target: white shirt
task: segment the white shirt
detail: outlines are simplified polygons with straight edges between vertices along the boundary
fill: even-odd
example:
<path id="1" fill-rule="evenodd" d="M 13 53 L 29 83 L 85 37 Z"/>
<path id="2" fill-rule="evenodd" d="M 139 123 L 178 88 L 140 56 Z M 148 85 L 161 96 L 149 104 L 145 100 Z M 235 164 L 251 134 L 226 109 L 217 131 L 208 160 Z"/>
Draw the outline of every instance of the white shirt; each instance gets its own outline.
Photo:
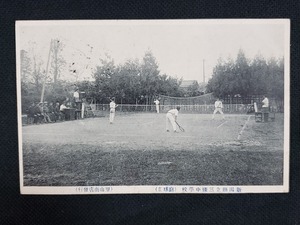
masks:
<path id="1" fill-rule="evenodd" d="M 60 107 L 60 111 L 64 111 L 64 109 L 68 109 L 67 108 L 63 103 Z"/>
<path id="2" fill-rule="evenodd" d="M 269 101 L 267 97 L 265 97 L 262 102 L 263 103 L 262 107 L 269 107 Z"/>
<path id="3" fill-rule="evenodd" d="M 75 91 L 73 95 L 74 98 L 79 98 L 79 92 L 77 91 Z"/>
<path id="4" fill-rule="evenodd" d="M 75 102 L 79 102 L 80 101 L 79 98 L 79 92 L 77 91 L 75 91 L 73 95 L 73 96 L 75 100 Z"/>
<path id="5" fill-rule="evenodd" d="M 215 104 L 215 108 L 223 108 L 222 103 L 221 101 L 216 101 Z"/>
<path id="6" fill-rule="evenodd" d="M 157 105 L 160 103 L 158 102 L 160 101 L 156 100 L 153 102 Z"/>
<path id="7" fill-rule="evenodd" d="M 116 107 L 116 103 L 114 102 L 110 102 L 110 109 L 115 109 Z"/>
<path id="8" fill-rule="evenodd" d="M 172 116 L 176 117 L 175 116 L 177 117 L 179 112 L 177 109 L 176 109 L 172 109 L 167 112 L 173 115 Z"/>

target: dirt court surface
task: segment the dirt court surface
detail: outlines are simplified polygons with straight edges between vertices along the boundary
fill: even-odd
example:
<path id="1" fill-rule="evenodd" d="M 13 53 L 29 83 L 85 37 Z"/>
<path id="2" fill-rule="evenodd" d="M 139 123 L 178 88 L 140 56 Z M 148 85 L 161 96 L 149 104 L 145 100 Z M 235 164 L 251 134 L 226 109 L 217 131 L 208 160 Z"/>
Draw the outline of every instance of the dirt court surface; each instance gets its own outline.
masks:
<path id="1" fill-rule="evenodd" d="M 109 124 L 108 117 L 94 118 L 49 124 L 23 126 L 23 158 L 24 186 L 64 186 L 87 185 L 224 185 L 282 185 L 283 179 L 283 114 L 276 115 L 275 122 L 263 123 L 255 123 L 253 115 L 226 115 L 226 119 L 222 120 L 220 115 L 217 115 L 215 120 L 211 120 L 211 115 L 201 114 L 180 114 L 178 120 L 179 124 L 187 131 L 178 133 L 166 132 L 166 123 L 165 114 L 145 113 L 135 114 L 116 114 L 115 123 Z"/>

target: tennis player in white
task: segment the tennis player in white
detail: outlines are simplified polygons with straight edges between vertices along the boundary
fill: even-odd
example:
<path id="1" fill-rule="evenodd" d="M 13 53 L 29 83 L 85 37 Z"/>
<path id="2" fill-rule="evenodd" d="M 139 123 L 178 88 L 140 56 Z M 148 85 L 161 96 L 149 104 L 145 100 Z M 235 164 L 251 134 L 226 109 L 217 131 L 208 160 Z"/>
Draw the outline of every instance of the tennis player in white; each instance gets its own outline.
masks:
<path id="1" fill-rule="evenodd" d="M 262 108 L 263 116 L 263 120 L 264 122 L 268 122 L 269 114 L 268 115 L 269 111 L 269 99 L 264 95 L 263 94 Z"/>
<path id="2" fill-rule="evenodd" d="M 110 105 L 110 115 L 109 120 L 111 125 L 114 121 L 115 113 L 115 108 L 119 105 L 116 105 L 115 100 L 115 98 L 111 98 L 113 99 L 109 99 L 111 100 Z"/>
<path id="3" fill-rule="evenodd" d="M 157 98 L 154 102 L 156 105 L 156 112 L 159 113 L 159 100 Z"/>
<path id="4" fill-rule="evenodd" d="M 222 114 L 224 120 L 225 118 L 224 114 L 222 110 L 223 106 L 222 103 L 218 97 L 216 102 L 215 100 L 215 102 L 214 106 L 215 104 L 215 109 L 212 116 L 212 119 L 214 119 L 216 113 L 219 112 L 221 114 Z"/>
<path id="5" fill-rule="evenodd" d="M 169 132 L 169 123 L 171 123 L 172 127 L 174 132 L 177 132 L 176 127 L 176 123 L 174 122 L 178 120 L 177 119 L 180 108 L 181 107 L 177 106 L 176 109 L 172 109 L 167 112 L 166 117 L 166 131 Z"/>

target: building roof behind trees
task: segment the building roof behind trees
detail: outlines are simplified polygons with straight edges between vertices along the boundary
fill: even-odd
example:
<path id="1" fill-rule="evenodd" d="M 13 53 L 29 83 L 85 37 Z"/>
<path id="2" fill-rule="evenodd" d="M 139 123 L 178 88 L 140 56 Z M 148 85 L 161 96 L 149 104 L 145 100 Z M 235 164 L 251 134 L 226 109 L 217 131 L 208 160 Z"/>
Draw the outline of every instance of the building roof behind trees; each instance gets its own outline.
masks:
<path id="1" fill-rule="evenodd" d="M 187 88 L 195 83 L 197 83 L 197 80 L 183 80 L 181 84 L 180 85 L 181 88 Z"/>

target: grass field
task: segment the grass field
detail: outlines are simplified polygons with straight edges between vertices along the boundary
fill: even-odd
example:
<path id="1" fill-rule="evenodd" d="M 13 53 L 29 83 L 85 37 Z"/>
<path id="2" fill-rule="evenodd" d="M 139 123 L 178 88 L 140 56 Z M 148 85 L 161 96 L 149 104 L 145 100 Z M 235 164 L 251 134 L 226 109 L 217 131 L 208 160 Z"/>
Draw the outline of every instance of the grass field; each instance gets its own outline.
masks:
<path id="1" fill-rule="evenodd" d="M 201 114 L 180 114 L 178 121 L 185 128 L 186 132 L 174 133 L 165 131 L 165 114 L 145 113 L 138 114 L 116 114 L 115 124 L 110 125 L 107 117 L 88 119 L 58 123 L 28 126 L 22 127 L 23 135 L 24 186 L 64 186 L 87 185 L 224 185 L 282 185 L 283 181 L 283 114 L 276 115 L 276 122 L 262 123 L 255 123 L 254 116 L 242 115 L 226 115 L 225 122 L 218 114 L 215 120 L 211 120 L 211 115 Z M 241 129 L 243 131 L 238 140 Z"/>

